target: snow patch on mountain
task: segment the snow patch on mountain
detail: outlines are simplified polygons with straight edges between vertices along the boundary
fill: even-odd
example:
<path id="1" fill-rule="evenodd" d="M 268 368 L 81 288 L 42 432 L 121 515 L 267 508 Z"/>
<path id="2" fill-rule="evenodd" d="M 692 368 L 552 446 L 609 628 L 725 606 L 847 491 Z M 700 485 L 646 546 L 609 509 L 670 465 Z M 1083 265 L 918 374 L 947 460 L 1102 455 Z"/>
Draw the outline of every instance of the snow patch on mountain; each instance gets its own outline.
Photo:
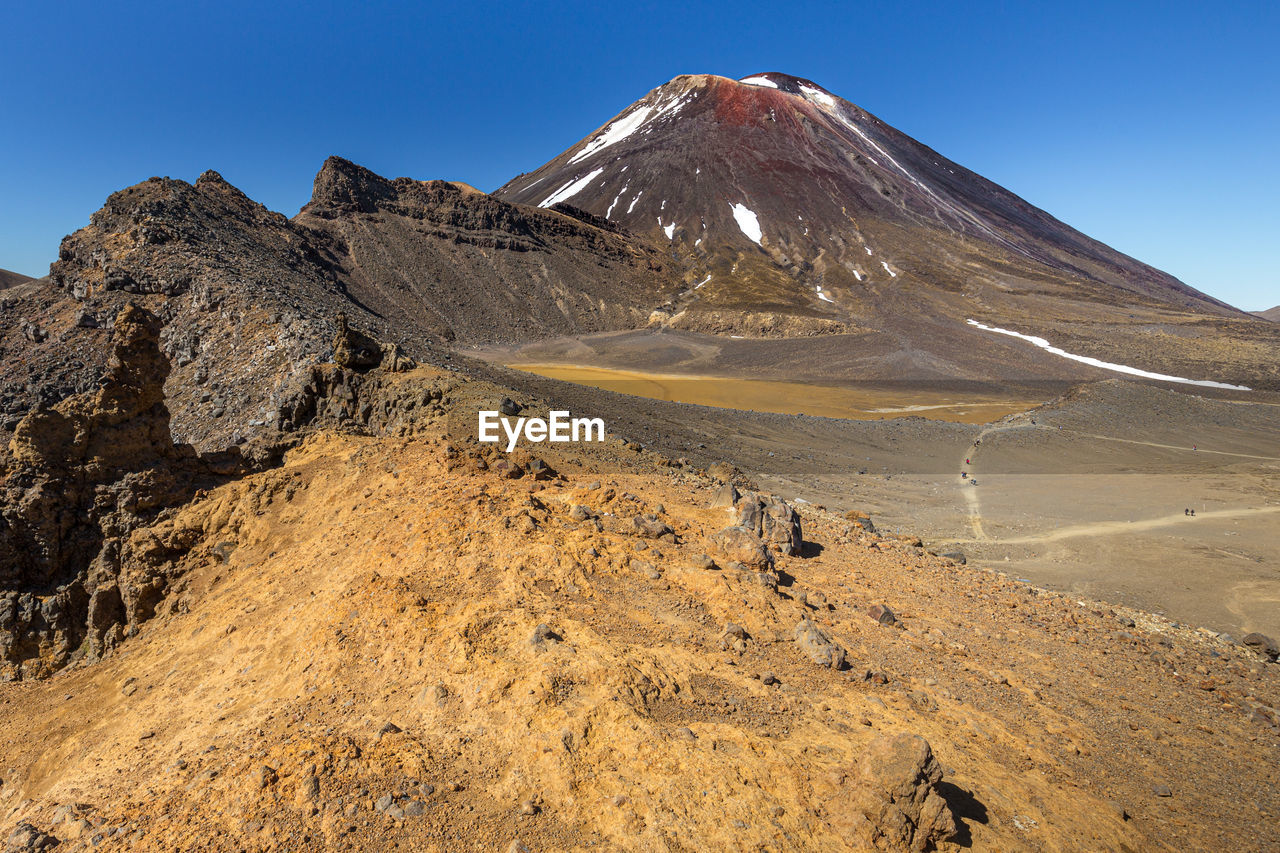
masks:
<path id="1" fill-rule="evenodd" d="M 568 160 L 570 164 L 575 163 L 605 148 L 624 140 L 644 124 L 653 109 L 648 106 L 642 106 L 620 119 L 612 123 L 598 136 L 589 143 L 576 155 Z"/>
<path id="2" fill-rule="evenodd" d="M 897 277 L 897 273 L 892 270 L 889 266 L 887 262 L 883 261 L 881 263 L 886 272 L 892 277 Z"/>
<path id="3" fill-rule="evenodd" d="M 1195 380 L 1147 371 L 1121 364 L 1106 362 L 1092 357 L 1073 354 L 1054 346 L 1046 339 L 984 324 L 969 318 L 967 324 L 988 331 L 1018 338 L 1029 342 L 1055 355 L 1103 369 L 1150 379 L 1232 390 L 1251 391 L 1249 387 L 1224 383 L 1208 380 Z"/>
<path id="4" fill-rule="evenodd" d="M 682 97 L 675 98 L 659 106 L 651 117 L 655 120 L 665 115 L 673 115 L 679 111 L 683 106 L 696 97 L 696 93 L 690 93 Z"/>
<path id="5" fill-rule="evenodd" d="M 820 285 L 815 287 L 816 293 L 819 299 L 833 304 L 835 300 L 826 295 L 822 287 Z"/>
<path id="6" fill-rule="evenodd" d="M 835 99 L 830 95 L 822 90 L 801 84 L 799 88 L 809 100 L 817 102 L 826 107 L 835 107 Z"/>
<path id="7" fill-rule="evenodd" d="M 756 213 L 741 204 L 733 204 L 731 207 L 734 218 L 742 232 L 751 240 L 762 246 L 762 231 Z"/>
<path id="8" fill-rule="evenodd" d="M 603 167 L 594 170 L 585 176 L 574 181 L 570 181 L 544 200 L 539 206 L 544 208 L 569 199 L 584 189 L 597 177 L 604 171 Z"/>
<path id="9" fill-rule="evenodd" d="M 629 183 L 624 185 L 622 189 L 615 197 L 609 206 L 605 214 L 606 219 L 610 218 L 611 214 L 621 197 L 627 190 L 629 186 Z"/>
<path id="10" fill-rule="evenodd" d="M 642 189 L 633 199 L 628 207 L 627 212 L 629 215 L 633 210 L 637 202 L 638 202 L 644 191 Z"/>
<path id="11" fill-rule="evenodd" d="M 777 89 L 778 85 L 769 78 L 761 76 L 752 76 L 738 81 L 741 83 L 749 85 L 767 87 Z"/>

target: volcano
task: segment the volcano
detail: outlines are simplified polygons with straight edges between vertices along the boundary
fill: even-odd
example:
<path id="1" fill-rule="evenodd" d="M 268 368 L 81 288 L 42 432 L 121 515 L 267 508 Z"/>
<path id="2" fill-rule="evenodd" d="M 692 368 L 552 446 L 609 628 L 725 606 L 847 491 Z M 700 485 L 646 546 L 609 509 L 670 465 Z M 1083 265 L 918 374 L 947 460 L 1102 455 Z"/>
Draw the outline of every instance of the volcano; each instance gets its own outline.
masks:
<path id="1" fill-rule="evenodd" d="M 1140 328 L 1198 325 L 1193 338 L 1239 335 L 1253 341 L 1259 333 L 1250 316 L 1087 236 L 985 178 L 959 165 L 808 79 L 771 72 L 736 80 L 712 75 L 682 75 L 655 89 L 539 169 L 517 177 L 493 193 L 501 199 L 539 206 L 568 205 L 583 209 L 665 246 L 684 271 L 685 288 L 665 308 L 675 328 L 750 334 L 773 328 L 783 335 L 878 331 L 905 339 L 909 350 L 937 338 L 930 326 L 950 332 L 970 319 L 1070 343 L 1096 357 L 1145 359 L 1150 370 L 1169 360 L 1183 364 L 1201 359 L 1176 341 L 1166 352 L 1133 331 Z"/>

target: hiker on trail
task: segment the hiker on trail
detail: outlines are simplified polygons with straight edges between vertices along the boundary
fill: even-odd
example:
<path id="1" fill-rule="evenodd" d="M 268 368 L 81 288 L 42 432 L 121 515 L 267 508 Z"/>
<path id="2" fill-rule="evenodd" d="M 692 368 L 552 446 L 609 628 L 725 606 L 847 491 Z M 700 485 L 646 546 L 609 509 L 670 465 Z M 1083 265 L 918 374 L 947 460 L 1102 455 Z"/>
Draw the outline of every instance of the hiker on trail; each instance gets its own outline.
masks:
<path id="1" fill-rule="evenodd" d="M 970 459 L 966 457 L 965 464 L 971 464 Z"/>
<path id="2" fill-rule="evenodd" d="M 1195 515 L 1195 510 L 1192 508 L 1190 511 L 1190 514 L 1193 518 Z"/>
<path id="3" fill-rule="evenodd" d="M 1189 516 L 1190 512 L 1189 508 L 1184 508 L 1184 516 Z"/>

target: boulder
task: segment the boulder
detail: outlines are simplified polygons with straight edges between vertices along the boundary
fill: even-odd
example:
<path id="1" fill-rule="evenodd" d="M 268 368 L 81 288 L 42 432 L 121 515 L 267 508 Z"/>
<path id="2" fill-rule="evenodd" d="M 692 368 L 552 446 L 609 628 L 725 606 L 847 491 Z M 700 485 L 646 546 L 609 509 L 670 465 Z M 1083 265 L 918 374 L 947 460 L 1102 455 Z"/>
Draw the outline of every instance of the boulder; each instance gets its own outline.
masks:
<path id="1" fill-rule="evenodd" d="M 786 556 L 798 554 L 802 547 L 802 532 L 799 517 L 793 508 L 779 498 L 750 493 L 741 497 L 737 505 L 738 511 L 736 525 L 752 531 L 769 545 L 776 553 Z"/>
<path id="2" fill-rule="evenodd" d="M 917 735 L 899 733 L 879 736 L 869 746 L 849 779 L 855 789 L 850 800 L 854 821 L 864 841 L 881 850 L 904 851 L 925 851 L 954 836 L 958 830 L 953 814 L 937 788 L 944 775 L 927 741 Z"/>
<path id="3" fill-rule="evenodd" d="M 730 526 L 710 536 L 708 540 L 709 550 L 733 562 L 739 563 L 746 567 L 756 569 L 769 569 L 773 563 L 773 558 L 761 537 L 748 528 L 740 526 Z"/>
<path id="4" fill-rule="evenodd" d="M 871 518 L 866 513 L 854 510 L 846 513 L 845 518 L 862 529 L 865 532 L 873 535 L 877 534 L 877 530 L 873 523 Z"/>
<path id="5" fill-rule="evenodd" d="M 27 822 L 19 822 L 9 835 L 5 849 L 6 853 L 41 853 L 59 846 L 59 839 L 54 836 L 44 832 Z"/>
<path id="6" fill-rule="evenodd" d="M 877 604 L 867 608 L 868 615 L 882 625 L 892 625 L 898 621 L 896 616 L 885 604 Z"/>
<path id="7" fill-rule="evenodd" d="M 710 504 L 710 508 L 714 509 L 721 508 L 729 508 L 733 507 L 737 504 L 739 497 L 739 493 L 735 486 L 731 483 L 724 483 L 715 493 Z"/>
<path id="8" fill-rule="evenodd" d="M 826 632 L 806 617 L 799 622 L 793 632 L 793 638 L 797 644 L 813 662 L 821 666 L 837 670 L 843 669 L 846 662 L 846 651 L 833 641 Z"/>
<path id="9" fill-rule="evenodd" d="M 1242 644 L 1268 660 L 1276 660 L 1280 655 L 1280 648 L 1272 637 L 1255 632 L 1251 632 L 1241 639 Z"/>
<path id="10" fill-rule="evenodd" d="M 633 516 L 632 525 L 637 535 L 646 538 L 655 539 L 675 543 L 675 531 L 667 524 L 659 519 L 655 513 Z"/>

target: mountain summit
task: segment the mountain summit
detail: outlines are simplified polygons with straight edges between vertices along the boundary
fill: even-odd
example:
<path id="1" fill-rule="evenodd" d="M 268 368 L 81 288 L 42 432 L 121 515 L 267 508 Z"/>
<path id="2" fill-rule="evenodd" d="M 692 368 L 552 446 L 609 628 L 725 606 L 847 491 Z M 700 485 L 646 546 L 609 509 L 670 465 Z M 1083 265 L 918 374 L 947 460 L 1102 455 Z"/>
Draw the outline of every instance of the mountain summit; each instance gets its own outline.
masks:
<path id="1" fill-rule="evenodd" d="M 883 327 L 885 317 L 906 311 L 958 320 L 981 314 L 992 319 L 1036 318 L 1048 322 L 1142 308 L 1240 318 L 1240 312 L 1067 226 L 1008 191 L 953 162 L 811 80 L 770 71 L 737 80 L 711 75 L 683 75 L 657 88 L 536 171 L 515 178 L 494 193 L 502 199 L 537 205 L 572 204 L 666 245 L 687 268 L 687 290 L 672 311 L 763 310 Z"/>

